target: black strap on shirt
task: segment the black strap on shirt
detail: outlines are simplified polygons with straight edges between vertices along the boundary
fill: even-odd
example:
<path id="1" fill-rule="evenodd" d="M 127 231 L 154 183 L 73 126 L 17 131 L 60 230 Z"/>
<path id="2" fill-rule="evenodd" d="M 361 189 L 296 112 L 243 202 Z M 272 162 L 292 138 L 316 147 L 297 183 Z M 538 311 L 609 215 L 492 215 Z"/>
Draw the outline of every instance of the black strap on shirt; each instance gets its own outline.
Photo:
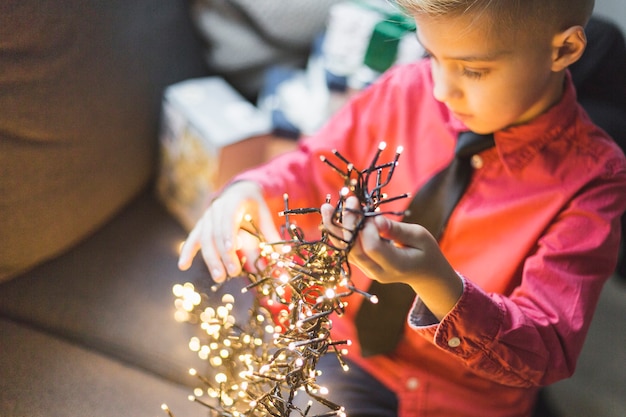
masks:
<path id="1" fill-rule="evenodd" d="M 455 152 L 455 156 L 448 166 L 433 176 L 419 191 L 409 205 L 409 214 L 403 218 L 403 222 L 420 224 L 426 228 L 435 238 L 439 239 L 451 213 L 469 184 L 473 170 L 470 157 L 495 145 L 493 135 L 480 135 L 470 131 L 459 134 Z M 383 284 L 373 280 L 368 292 L 377 296 L 378 300 L 376 304 L 364 301 L 357 313 L 355 321 L 363 357 L 392 352 L 401 338 L 407 315 L 415 297 L 415 293 L 409 285 L 401 283 Z"/>

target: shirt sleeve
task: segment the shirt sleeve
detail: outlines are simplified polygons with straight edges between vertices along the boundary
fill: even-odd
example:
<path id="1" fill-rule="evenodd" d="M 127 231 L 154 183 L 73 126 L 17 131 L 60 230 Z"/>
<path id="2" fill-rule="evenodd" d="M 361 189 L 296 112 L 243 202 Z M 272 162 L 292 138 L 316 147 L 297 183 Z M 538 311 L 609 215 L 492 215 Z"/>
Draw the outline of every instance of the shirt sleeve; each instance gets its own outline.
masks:
<path id="1" fill-rule="evenodd" d="M 485 292 L 471 281 L 471 277 L 464 278 L 464 290 L 458 302 L 441 322 L 437 322 L 418 297 L 409 316 L 409 325 L 417 332 L 445 351 L 461 359 L 472 372 L 505 385 L 526 387 L 547 385 L 572 375 L 603 286 L 615 268 L 620 238 L 619 219 L 625 208 L 621 195 L 626 180 L 622 171 L 591 184 L 570 202 L 551 224 L 524 263 L 521 283 L 508 295 Z"/>
<path id="2" fill-rule="evenodd" d="M 404 145 L 405 138 L 414 136 L 415 132 L 406 127 L 410 134 L 406 133 L 398 120 L 415 120 L 400 112 L 396 105 L 400 95 L 410 96 L 406 91 L 406 83 L 410 81 L 415 84 L 410 91 L 411 106 L 402 106 L 404 112 L 413 111 L 418 107 L 425 76 L 429 71 L 429 67 L 426 61 L 420 62 L 416 71 L 413 66 L 386 71 L 374 84 L 352 97 L 315 135 L 301 139 L 297 150 L 281 155 L 264 165 L 237 175 L 232 181 L 251 180 L 257 183 L 263 188 L 266 200 L 271 210 L 284 210 L 283 194 L 288 194 L 291 208 L 320 207 L 328 193 L 334 199 L 344 185 L 344 178 L 328 165 L 320 161 L 323 156 L 341 169 L 345 164 L 332 153 L 336 151 L 358 168 L 368 167 L 382 140 L 388 145 L 381 156 L 381 160 L 392 160 L 398 145 Z M 422 77 L 415 77 L 416 72 L 421 73 Z"/>

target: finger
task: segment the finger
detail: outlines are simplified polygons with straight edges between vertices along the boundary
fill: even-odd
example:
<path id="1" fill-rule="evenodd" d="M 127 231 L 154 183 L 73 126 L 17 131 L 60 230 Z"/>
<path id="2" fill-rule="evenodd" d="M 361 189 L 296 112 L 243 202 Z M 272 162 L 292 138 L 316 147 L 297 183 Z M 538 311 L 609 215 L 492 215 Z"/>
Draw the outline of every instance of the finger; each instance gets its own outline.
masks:
<path id="1" fill-rule="evenodd" d="M 212 216 L 214 215 L 211 207 L 204 215 L 201 224 L 202 228 L 200 231 L 199 237 L 202 257 L 209 270 L 212 278 L 215 282 L 223 282 L 226 277 L 226 271 L 220 257 L 215 245 L 215 237 L 211 231 L 214 230 L 212 225 L 213 221 Z"/>
<path id="2" fill-rule="evenodd" d="M 192 230 L 183 244 L 179 255 L 178 264 L 178 268 L 183 271 L 188 270 L 191 266 L 193 259 L 201 247 L 199 237 L 201 226 L 198 222 Z"/>
<path id="3" fill-rule="evenodd" d="M 213 246 L 219 257 L 219 261 L 216 263 L 215 268 L 225 270 L 225 273 L 230 276 L 236 276 L 241 274 L 241 263 L 237 251 L 237 244 L 236 239 L 242 223 L 245 212 L 243 207 L 234 210 L 224 205 L 216 205 L 213 210 L 212 224 L 214 229 L 212 242 L 203 242 L 203 247 L 209 248 Z M 206 255 L 210 258 L 214 255 L 210 252 Z"/>
<path id="4" fill-rule="evenodd" d="M 345 246 L 342 240 L 343 238 L 343 232 L 340 224 L 338 224 L 335 218 L 334 219 L 336 208 L 330 204 L 326 203 L 321 206 L 322 223 L 325 229 L 329 234 L 330 239 L 332 245 L 339 248 L 343 248 Z"/>
<path id="5" fill-rule="evenodd" d="M 379 248 L 378 245 L 386 243 L 380 238 L 378 229 L 372 219 L 366 219 L 363 224 L 349 254 L 351 263 L 358 267 L 370 277 L 375 278 L 382 272 L 382 267 L 377 259 L 376 252 Z"/>
<path id="6" fill-rule="evenodd" d="M 375 219 L 376 226 L 381 236 L 386 239 L 393 241 L 398 245 L 416 248 L 420 248 L 434 240 L 434 238 L 422 225 L 394 221 L 383 216 L 377 216 Z"/>
<path id="7" fill-rule="evenodd" d="M 281 240 L 280 234 L 279 234 L 277 229 L 272 215 L 269 209 L 265 203 L 259 205 L 259 217 L 260 221 L 259 228 L 264 237 L 267 242 L 276 242 Z"/>
<path id="8" fill-rule="evenodd" d="M 344 239 L 348 242 L 352 242 L 354 240 L 354 236 L 357 232 L 358 224 L 362 219 L 361 208 L 359 200 L 356 197 L 352 196 L 346 199 L 342 216 L 343 232 Z"/>
<path id="9" fill-rule="evenodd" d="M 363 231 L 363 249 L 373 261 L 383 268 L 392 268 L 398 270 L 411 270 L 424 256 L 425 251 L 430 250 L 433 246 L 437 246 L 436 240 L 430 235 L 426 229 L 419 225 L 397 222 L 378 216 L 373 223 L 376 227 L 376 232 L 369 229 Z M 378 233 L 378 239 L 373 238 L 374 233 Z"/>
<path id="10" fill-rule="evenodd" d="M 240 259 L 240 263 L 246 271 L 252 271 L 257 267 L 255 266 L 260 254 L 260 250 L 259 243 L 272 243 L 282 241 L 281 237 L 275 225 L 273 217 L 264 201 L 259 204 L 258 212 L 259 210 L 258 219 L 246 216 L 244 218 L 244 223 L 250 222 L 250 233 L 239 230 L 238 237 L 236 244 L 236 249 Z M 260 235 L 253 231 L 258 230 Z M 255 225 L 252 227 L 252 222 Z"/>

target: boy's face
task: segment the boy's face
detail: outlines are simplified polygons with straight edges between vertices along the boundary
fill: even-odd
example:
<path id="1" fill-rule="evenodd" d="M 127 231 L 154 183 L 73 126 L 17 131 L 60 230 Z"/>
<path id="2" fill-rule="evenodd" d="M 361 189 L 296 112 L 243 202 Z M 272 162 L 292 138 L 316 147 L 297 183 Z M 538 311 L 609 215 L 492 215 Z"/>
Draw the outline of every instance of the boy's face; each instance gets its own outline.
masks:
<path id="1" fill-rule="evenodd" d="M 486 17 L 481 17 L 470 26 L 471 19 L 465 16 L 452 18 L 433 19 L 417 15 L 418 39 L 432 57 L 432 74 L 434 81 L 434 97 L 442 102 L 470 129 L 478 133 L 489 133 L 529 121 L 545 111 L 559 100 L 562 93 L 562 75 L 551 70 L 552 59 L 551 38 L 535 36 L 534 42 L 527 39 L 507 42 L 512 36 L 490 36 L 485 24 Z"/>

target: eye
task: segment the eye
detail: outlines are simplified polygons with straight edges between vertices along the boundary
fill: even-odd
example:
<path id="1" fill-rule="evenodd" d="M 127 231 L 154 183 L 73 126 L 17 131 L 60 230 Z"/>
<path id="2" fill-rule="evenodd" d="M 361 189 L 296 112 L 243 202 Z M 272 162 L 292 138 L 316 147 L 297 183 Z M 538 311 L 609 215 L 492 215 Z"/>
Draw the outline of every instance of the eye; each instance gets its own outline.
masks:
<path id="1" fill-rule="evenodd" d="M 479 80 L 487 74 L 489 72 L 486 70 L 479 70 L 471 69 L 463 66 L 462 71 L 462 75 L 469 78 L 477 80 Z"/>

